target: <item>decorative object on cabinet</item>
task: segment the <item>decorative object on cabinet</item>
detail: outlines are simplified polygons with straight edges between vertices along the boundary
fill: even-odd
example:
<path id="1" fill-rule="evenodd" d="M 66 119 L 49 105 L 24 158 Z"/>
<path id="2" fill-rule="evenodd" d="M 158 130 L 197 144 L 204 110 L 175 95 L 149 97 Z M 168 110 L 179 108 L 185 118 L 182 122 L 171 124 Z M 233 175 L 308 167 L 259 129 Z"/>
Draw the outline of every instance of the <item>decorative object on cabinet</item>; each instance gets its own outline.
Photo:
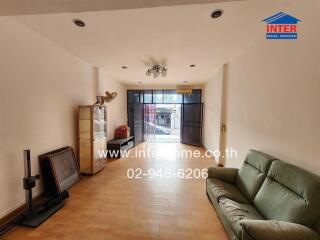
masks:
<path id="1" fill-rule="evenodd" d="M 96 96 L 97 101 L 96 102 L 95 104 L 98 105 L 103 105 L 105 103 L 111 102 L 112 100 L 116 98 L 118 94 L 115 92 L 111 93 L 108 91 L 106 91 L 105 94 L 105 96 Z"/>
<path id="2" fill-rule="evenodd" d="M 108 151 L 108 157 L 111 158 L 119 158 L 123 157 L 122 154 L 124 151 L 128 151 L 129 150 L 135 146 L 135 139 L 133 136 L 125 139 L 115 139 L 108 141 L 107 145 Z"/>
<path id="3" fill-rule="evenodd" d="M 79 106 L 78 110 L 79 128 L 79 154 L 80 172 L 84 174 L 88 174 L 92 175 L 96 173 L 102 169 L 106 164 L 106 158 L 102 157 L 107 148 L 107 139 L 106 141 L 107 133 L 107 110 L 106 106 L 96 105 L 88 106 Z"/>
<path id="4" fill-rule="evenodd" d="M 58 193 L 62 193 L 63 191 L 67 190 L 76 183 L 80 180 L 79 166 L 75 157 L 74 151 L 72 147 L 68 146 L 47 153 L 39 156 L 39 161 L 41 170 L 43 177 L 44 190 L 47 195 L 54 195 Z"/>
<path id="5" fill-rule="evenodd" d="M 115 139 L 120 139 L 129 138 L 130 136 L 130 128 L 126 125 L 123 125 L 119 126 L 117 129 L 116 127 L 115 134 Z"/>

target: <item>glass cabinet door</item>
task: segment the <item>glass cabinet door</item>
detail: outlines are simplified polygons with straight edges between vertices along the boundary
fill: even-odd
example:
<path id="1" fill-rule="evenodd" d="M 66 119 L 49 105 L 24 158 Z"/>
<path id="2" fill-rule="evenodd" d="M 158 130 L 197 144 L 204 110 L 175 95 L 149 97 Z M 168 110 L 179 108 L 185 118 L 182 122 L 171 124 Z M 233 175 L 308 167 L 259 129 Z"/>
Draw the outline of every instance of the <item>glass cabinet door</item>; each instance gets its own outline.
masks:
<path id="1" fill-rule="evenodd" d="M 93 129 L 94 139 L 106 137 L 106 108 L 97 106 L 98 107 L 94 107 L 93 114 Z"/>

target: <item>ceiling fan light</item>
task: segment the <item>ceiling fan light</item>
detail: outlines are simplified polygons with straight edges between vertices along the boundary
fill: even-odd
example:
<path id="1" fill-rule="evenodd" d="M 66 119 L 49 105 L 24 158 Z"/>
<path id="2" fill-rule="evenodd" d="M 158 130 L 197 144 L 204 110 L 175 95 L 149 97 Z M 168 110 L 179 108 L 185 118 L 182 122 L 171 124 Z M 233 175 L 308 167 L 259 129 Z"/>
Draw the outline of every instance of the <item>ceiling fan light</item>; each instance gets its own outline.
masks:
<path id="1" fill-rule="evenodd" d="M 162 77 L 166 77 L 167 75 L 167 68 L 163 67 L 162 65 L 156 64 L 157 65 L 153 65 L 151 68 L 147 69 L 146 74 L 148 76 L 154 76 L 152 77 L 157 78 L 161 75 Z"/>

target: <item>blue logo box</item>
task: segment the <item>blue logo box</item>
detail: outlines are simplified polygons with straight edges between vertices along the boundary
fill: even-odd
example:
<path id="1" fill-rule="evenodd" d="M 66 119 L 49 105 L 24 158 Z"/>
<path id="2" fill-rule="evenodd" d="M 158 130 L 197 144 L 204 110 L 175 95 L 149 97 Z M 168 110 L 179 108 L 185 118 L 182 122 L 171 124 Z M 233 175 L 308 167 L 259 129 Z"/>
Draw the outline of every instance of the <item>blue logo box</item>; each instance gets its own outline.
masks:
<path id="1" fill-rule="evenodd" d="M 266 39 L 283 39 L 296 40 L 298 37 L 297 28 L 298 23 L 302 20 L 300 20 L 283 12 L 280 12 L 270 17 L 263 20 L 267 25 L 266 34 Z"/>
<path id="2" fill-rule="evenodd" d="M 298 37 L 297 33 L 267 33 L 266 35 L 266 39 L 297 39 Z"/>

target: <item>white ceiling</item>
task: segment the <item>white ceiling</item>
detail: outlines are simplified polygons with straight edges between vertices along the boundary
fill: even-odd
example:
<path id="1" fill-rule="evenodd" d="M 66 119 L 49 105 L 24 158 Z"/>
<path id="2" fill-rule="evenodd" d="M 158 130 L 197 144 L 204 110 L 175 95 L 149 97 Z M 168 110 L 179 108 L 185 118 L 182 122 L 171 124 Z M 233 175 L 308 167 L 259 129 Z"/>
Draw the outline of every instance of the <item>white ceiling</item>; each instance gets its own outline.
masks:
<path id="1" fill-rule="evenodd" d="M 236 1 L 244 1 L 242 0 L 0 0 L 0 16 L 26 15 L 37 14 L 60 13 L 82 12 L 97 11 L 109 10 L 130 9 L 145 8 L 165 6 L 172 6 L 192 4 L 211 3 L 221 2 Z"/>
<path id="2" fill-rule="evenodd" d="M 108 77 L 129 85 L 136 85 L 139 81 L 146 85 L 171 85 L 182 84 L 186 81 L 191 84 L 198 84 L 209 80 L 217 68 L 228 61 L 251 41 L 259 37 L 264 37 L 265 26 L 262 22 L 263 19 L 285 9 L 294 0 L 254 0 L 250 1 L 243 1 L 219 3 L 136 9 L 75 13 L 48 14 L 40 15 L 18 16 L 16 19 L 79 57 L 95 66 L 102 68 L 108 73 Z M 168 77 L 155 79 L 145 76 L 146 64 L 153 62 L 161 63 L 168 67 Z M 212 11 L 220 8 L 224 10 L 224 15 L 218 19 L 209 18 Z M 84 20 L 86 24 L 85 28 L 76 27 L 72 22 L 75 17 Z M 196 64 L 196 68 L 190 68 L 189 64 Z M 126 70 L 121 69 L 122 65 L 129 66 Z"/>

